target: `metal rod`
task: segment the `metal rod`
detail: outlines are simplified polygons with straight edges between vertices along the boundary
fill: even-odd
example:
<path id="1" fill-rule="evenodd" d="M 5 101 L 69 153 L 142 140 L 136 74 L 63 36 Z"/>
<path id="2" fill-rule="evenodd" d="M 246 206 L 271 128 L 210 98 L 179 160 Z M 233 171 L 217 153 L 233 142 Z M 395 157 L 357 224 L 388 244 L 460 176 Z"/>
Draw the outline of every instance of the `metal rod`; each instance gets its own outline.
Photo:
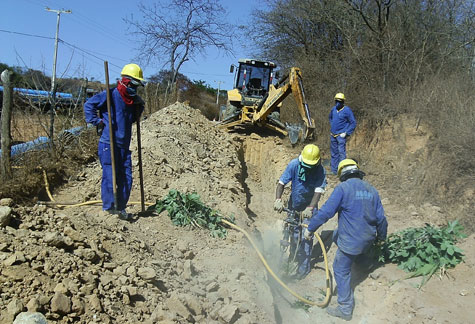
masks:
<path id="1" fill-rule="evenodd" d="M 139 166 L 139 177 L 140 185 L 141 207 L 141 211 L 145 213 L 145 206 L 144 189 L 142 161 L 141 141 L 140 120 L 140 115 L 139 111 L 136 107 L 135 110 L 136 117 L 137 139 L 138 158 Z"/>
<path id="2" fill-rule="evenodd" d="M 114 141 L 112 125 L 111 104 L 110 92 L 109 85 L 109 81 L 108 62 L 104 60 L 104 64 L 106 83 L 107 105 L 109 130 L 110 146 L 111 157 L 112 171 L 113 189 L 114 201 L 114 209 L 118 211 L 118 200 L 116 180 L 116 170 L 114 148 Z"/>

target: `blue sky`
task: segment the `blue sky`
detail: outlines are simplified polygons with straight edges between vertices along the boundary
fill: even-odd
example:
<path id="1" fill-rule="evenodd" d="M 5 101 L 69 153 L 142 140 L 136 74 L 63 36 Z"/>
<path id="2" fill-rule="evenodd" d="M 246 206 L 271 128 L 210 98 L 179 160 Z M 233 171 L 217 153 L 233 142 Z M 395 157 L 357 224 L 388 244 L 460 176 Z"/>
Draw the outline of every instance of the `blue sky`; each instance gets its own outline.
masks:
<path id="1" fill-rule="evenodd" d="M 71 10 L 72 14 L 61 14 L 59 38 L 68 44 L 59 43 L 57 70 L 56 77 L 86 77 L 104 81 L 104 60 L 108 60 L 110 80 L 114 80 L 118 76 L 123 65 L 132 62 L 137 53 L 133 50 L 136 46 L 127 34 L 127 26 L 122 19 L 131 13 L 138 18 L 137 1 L 111 0 L 0 0 L 0 11 L 2 15 L 0 22 L 0 62 L 12 65 L 26 67 L 43 71 L 48 75 L 52 74 L 55 34 L 57 17 L 56 13 L 46 11 L 45 8 Z M 229 71 L 229 67 L 239 59 L 251 55 L 237 43 L 234 46 L 234 57 L 210 49 L 205 56 L 197 58 L 197 63 L 193 61 L 186 62 L 183 66 L 181 72 L 192 80 L 203 80 L 216 89 L 220 80 L 222 89 L 232 89 L 233 76 Z M 253 0 L 239 0 L 239 7 L 234 0 L 221 0 L 222 5 L 227 9 L 229 22 L 233 24 L 244 24 L 251 11 L 258 3 Z M 143 66 L 145 78 L 161 70 L 163 62 L 152 66 Z M 152 4 L 153 0 L 143 0 L 143 4 Z M 42 36 L 47 38 L 27 36 L 19 33 Z"/>

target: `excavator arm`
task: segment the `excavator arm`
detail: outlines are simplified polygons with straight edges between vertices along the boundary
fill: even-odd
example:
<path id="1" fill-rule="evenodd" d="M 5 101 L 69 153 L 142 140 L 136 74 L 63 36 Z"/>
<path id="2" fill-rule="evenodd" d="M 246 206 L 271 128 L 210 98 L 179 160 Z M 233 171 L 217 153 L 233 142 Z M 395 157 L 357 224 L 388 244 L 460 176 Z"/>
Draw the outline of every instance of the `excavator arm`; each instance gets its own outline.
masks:
<path id="1" fill-rule="evenodd" d="M 262 100 L 256 112 L 253 116 L 252 121 L 253 123 L 262 124 L 267 127 L 274 129 L 289 136 L 292 142 L 296 142 L 295 136 L 299 136 L 299 134 L 285 134 L 292 131 L 300 132 L 296 127 L 287 127 L 287 130 L 282 129 L 282 126 L 274 126 L 267 123 L 267 118 L 269 114 L 276 110 L 280 103 L 291 93 L 292 93 L 296 101 L 299 113 L 303 121 L 305 126 L 302 132 L 301 137 L 304 139 L 308 138 L 313 132 L 315 128 L 315 122 L 311 117 L 307 102 L 306 102 L 301 73 L 300 69 L 296 67 L 292 67 L 289 74 L 280 81 L 281 86 L 278 85 L 276 89 L 272 84 L 267 97 Z"/>

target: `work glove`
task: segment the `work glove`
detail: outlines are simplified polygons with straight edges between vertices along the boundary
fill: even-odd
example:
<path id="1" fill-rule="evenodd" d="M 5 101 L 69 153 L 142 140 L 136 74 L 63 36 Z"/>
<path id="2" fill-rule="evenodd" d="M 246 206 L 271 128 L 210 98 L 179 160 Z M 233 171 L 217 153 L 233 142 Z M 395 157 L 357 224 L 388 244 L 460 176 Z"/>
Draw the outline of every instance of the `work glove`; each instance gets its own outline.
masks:
<path id="1" fill-rule="evenodd" d="M 96 131 L 98 136 L 101 136 L 105 126 L 104 122 L 101 120 L 96 126 Z"/>
<path id="2" fill-rule="evenodd" d="M 344 132 L 339 135 L 339 136 L 343 138 L 345 138 L 347 134 Z"/>
<path id="3" fill-rule="evenodd" d="M 304 232 L 304 239 L 307 240 L 312 240 L 314 235 L 314 233 L 309 231 L 307 227 Z"/>
<path id="4" fill-rule="evenodd" d="M 312 207 L 308 207 L 302 212 L 302 216 L 305 218 L 311 218 L 313 213 L 313 209 Z"/>
<path id="5" fill-rule="evenodd" d="M 274 210 L 278 211 L 279 213 L 282 212 L 282 211 L 284 207 L 283 203 L 281 199 L 276 199 L 274 203 Z"/>

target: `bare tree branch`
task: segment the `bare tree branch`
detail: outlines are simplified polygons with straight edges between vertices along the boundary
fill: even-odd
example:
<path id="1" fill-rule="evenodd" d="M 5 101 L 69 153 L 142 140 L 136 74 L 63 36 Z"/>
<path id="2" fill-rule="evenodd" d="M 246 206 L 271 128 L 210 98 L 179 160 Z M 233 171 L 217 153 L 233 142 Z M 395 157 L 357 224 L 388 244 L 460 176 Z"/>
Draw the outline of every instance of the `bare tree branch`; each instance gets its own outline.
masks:
<path id="1" fill-rule="evenodd" d="M 123 19 L 132 28 L 131 33 L 137 43 L 138 59 L 146 64 L 158 62 L 168 66 L 172 74 L 170 85 L 174 84 L 180 69 L 185 62 L 192 60 L 199 54 L 204 54 L 208 48 L 213 47 L 231 54 L 233 27 L 225 22 L 226 12 L 217 0 L 162 0 L 150 6 L 140 3 L 139 8 L 142 15 L 141 19 L 135 19 L 131 16 Z"/>

